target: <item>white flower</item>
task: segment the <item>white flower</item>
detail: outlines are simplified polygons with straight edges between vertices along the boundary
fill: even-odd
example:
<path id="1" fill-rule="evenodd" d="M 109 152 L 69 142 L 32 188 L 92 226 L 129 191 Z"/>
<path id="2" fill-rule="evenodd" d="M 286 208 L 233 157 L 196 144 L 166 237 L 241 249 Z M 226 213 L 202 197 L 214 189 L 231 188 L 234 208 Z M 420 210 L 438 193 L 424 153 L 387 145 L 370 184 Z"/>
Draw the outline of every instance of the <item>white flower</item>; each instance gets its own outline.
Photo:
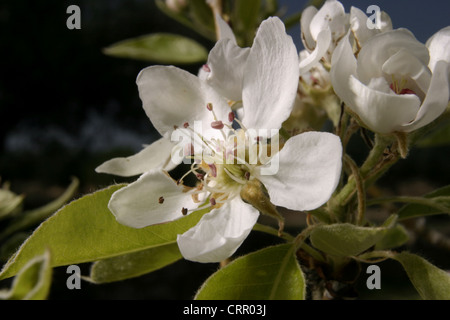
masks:
<path id="1" fill-rule="evenodd" d="M 275 149 L 276 135 L 266 135 L 273 139 L 268 147 L 265 139 L 260 140 L 252 133 L 267 129 L 279 129 L 282 123 L 289 115 L 295 98 L 298 80 L 298 67 L 297 52 L 291 38 L 286 35 L 282 22 L 277 18 L 270 18 L 261 24 L 246 60 L 242 83 L 242 97 L 244 116 L 240 121 L 234 118 L 226 99 L 205 81 L 183 70 L 173 67 L 155 66 L 144 69 L 138 76 L 137 82 L 144 109 L 154 126 L 165 139 L 185 137 L 178 145 L 187 157 L 193 160 L 190 170 L 179 181 L 175 181 L 160 167 L 146 172 L 136 181 L 114 193 L 108 206 L 119 222 L 132 227 L 139 228 L 175 220 L 194 211 L 210 207 L 211 211 L 203 216 L 197 225 L 178 237 L 177 241 L 181 252 L 186 259 L 201 262 L 217 262 L 229 257 L 236 251 L 252 229 L 260 214 L 256 207 L 242 200 L 252 198 L 248 194 L 261 192 L 261 183 L 266 188 L 272 204 L 266 203 L 258 209 L 270 211 L 271 206 L 278 205 L 295 210 L 312 210 L 326 202 L 334 191 L 340 176 L 342 148 L 339 138 L 329 133 L 311 132 L 295 136 L 286 142 L 280 152 Z M 190 173 L 198 179 L 196 187 L 188 188 L 181 183 Z M 279 168 L 271 175 L 264 173 L 275 161 Z M 231 125 L 236 120 L 241 129 L 234 129 Z M 262 152 L 267 146 L 272 153 Z"/>
<path id="2" fill-rule="evenodd" d="M 429 48 L 416 40 L 413 34 L 405 29 L 399 29 L 379 34 L 369 39 L 363 47 L 356 59 L 347 35 L 339 44 L 332 57 L 331 80 L 335 92 L 360 119 L 362 123 L 373 131 L 384 134 L 397 131 L 410 132 L 426 125 L 436 119 L 445 109 L 449 100 L 449 62 L 442 58 L 450 52 L 448 28 L 438 33 L 428 42 Z"/>
<path id="3" fill-rule="evenodd" d="M 356 48 L 360 48 L 369 38 L 376 34 L 392 29 L 392 24 L 389 16 L 385 12 L 380 12 L 380 27 L 371 29 L 367 28 L 367 22 L 368 18 L 364 12 L 355 7 L 351 7 L 350 14 L 346 14 L 342 3 L 336 0 L 327 0 L 318 11 L 313 5 L 308 7 L 302 12 L 301 21 L 301 29 L 302 41 L 305 47 L 310 53 L 308 57 L 300 60 L 300 73 L 303 74 L 316 65 L 322 59 L 329 64 L 334 50 L 339 42 L 349 30 L 351 30 Z"/>

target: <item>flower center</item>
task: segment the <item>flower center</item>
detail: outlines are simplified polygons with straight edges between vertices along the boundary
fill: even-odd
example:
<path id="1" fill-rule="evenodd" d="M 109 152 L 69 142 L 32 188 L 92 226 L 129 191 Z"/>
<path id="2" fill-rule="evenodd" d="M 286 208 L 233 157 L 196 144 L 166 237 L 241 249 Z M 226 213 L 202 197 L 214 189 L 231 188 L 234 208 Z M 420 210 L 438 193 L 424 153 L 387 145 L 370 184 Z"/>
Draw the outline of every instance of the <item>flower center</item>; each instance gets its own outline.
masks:
<path id="1" fill-rule="evenodd" d="M 403 95 L 404 94 L 415 94 L 416 96 L 416 92 L 408 88 L 406 88 L 407 83 L 407 79 L 396 80 L 394 76 L 392 76 L 392 82 L 390 85 L 391 90 L 395 92 L 397 94 Z"/>
<path id="2" fill-rule="evenodd" d="M 200 202 L 206 200 L 209 196 L 209 203 L 205 206 L 201 206 L 201 210 L 209 206 L 217 209 L 226 202 L 240 195 L 242 188 L 250 181 L 255 179 L 254 171 L 257 166 L 261 165 L 260 154 L 262 150 L 267 150 L 266 140 L 252 134 L 243 125 L 235 116 L 233 112 L 228 113 L 228 119 L 231 124 L 225 123 L 216 117 L 212 104 L 208 103 L 206 107 L 214 117 L 210 124 L 211 128 L 220 132 L 220 138 L 205 136 L 191 128 L 187 122 L 184 124 L 184 128 L 189 130 L 190 134 L 200 143 L 194 145 L 190 143 L 184 146 L 184 156 L 191 160 L 191 168 L 178 180 L 178 184 L 183 183 L 183 179 L 193 173 L 198 180 L 197 187 L 191 190 L 192 195 L 195 202 Z M 235 130 L 232 125 L 234 121 L 241 127 Z"/>

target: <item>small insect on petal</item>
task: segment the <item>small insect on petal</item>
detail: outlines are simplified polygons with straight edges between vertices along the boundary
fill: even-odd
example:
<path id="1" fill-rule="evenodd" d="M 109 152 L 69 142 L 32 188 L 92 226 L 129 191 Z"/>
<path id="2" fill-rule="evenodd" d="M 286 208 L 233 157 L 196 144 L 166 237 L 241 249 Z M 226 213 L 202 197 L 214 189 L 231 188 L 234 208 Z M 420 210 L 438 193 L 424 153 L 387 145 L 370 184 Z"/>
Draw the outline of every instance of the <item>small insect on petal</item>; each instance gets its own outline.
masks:
<path id="1" fill-rule="evenodd" d="M 164 198 L 162 195 L 160 198 L 159 196 L 158 202 L 159 204 L 163 204 L 164 202 Z"/>
<path id="2" fill-rule="evenodd" d="M 181 211 L 183 215 L 187 215 L 188 211 L 188 209 L 183 207 Z"/>

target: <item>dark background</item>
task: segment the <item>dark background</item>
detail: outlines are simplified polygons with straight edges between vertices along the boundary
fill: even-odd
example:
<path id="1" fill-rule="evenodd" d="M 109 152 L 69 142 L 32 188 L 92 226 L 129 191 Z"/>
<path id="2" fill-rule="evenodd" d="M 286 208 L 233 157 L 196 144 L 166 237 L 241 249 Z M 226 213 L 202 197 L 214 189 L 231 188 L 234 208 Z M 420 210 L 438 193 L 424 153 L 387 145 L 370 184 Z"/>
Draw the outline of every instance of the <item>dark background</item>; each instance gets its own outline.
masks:
<path id="1" fill-rule="evenodd" d="M 102 48 L 125 39 L 153 32 L 171 32 L 186 35 L 200 42 L 209 50 L 214 44 L 175 22 L 160 12 L 151 0 L 98 0 L 94 1 L 28 0 L 1 0 L 0 5 L 0 178 L 11 183 L 11 190 L 26 196 L 25 208 L 33 208 L 44 204 L 60 195 L 69 183 L 71 176 L 77 176 L 81 182 L 79 196 L 125 179 L 94 173 L 95 167 L 111 157 L 130 155 L 157 138 L 151 124 L 142 109 L 135 83 L 137 73 L 151 63 L 110 57 L 102 54 Z M 110 285 L 96 286 L 83 282 L 81 292 L 69 292 L 65 287 L 65 269 L 56 268 L 56 280 L 51 298 L 134 298 L 167 299 L 191 298 L 201 282 L 218 267 L 181 261 L 172 266 L 136 280 Z M 409 158 L 396 165 L 381 184 L 394 193 L 417 195 L 450 183 L 449 147 L 413 150 Z M 425 1 L 344 1 L 347 13 L 353 4 L 364 11 L 367 6 L 375 3 L 391 15 L 395 28 L 408 27 L 423 43 L 435 32 L 449 24 L 450 2 L 441 0 Z M 77 4 L 81 9 L 81 30 L 70 30 L 66 28 L 67 6 Z M 243 250 L 249 250 L 253 244 L 275 243 L 275 239 L 252 235 Z M 302 8 L 306 1 L 280 1 L 290 13 Z M 298 24 L 289 31 L 297 45 L 301 49 Z M 195 74 L 201 64 L 181 66 Z M 435 259 L 450 268 L 447 260 Z"/>

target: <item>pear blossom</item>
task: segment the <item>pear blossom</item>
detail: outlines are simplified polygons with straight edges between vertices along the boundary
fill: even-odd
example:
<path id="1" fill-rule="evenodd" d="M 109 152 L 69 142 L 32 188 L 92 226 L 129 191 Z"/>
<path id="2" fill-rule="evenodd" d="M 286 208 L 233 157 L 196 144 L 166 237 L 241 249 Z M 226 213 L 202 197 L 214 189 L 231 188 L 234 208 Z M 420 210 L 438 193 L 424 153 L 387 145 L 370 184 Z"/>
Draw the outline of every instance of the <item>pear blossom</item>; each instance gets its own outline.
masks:
<path id="1" fill-rule="evenodd" d="M 305 58 L 300 60 L 300 73 L 303 74 L 322 60 L 329 65 L 334 50 L 339 42 L 350 30 L 352 33 L 356 48 L 360 48 L 369 38 L 376 34 L 384 32 L 392 29 L 392 25 L 390 17 L 384 12 L 380 12 L 379 28 L 368 29 L 367 24 L 368 17 L 365 13 L 356 7 L 352 7 L 349 14 L 346 13 L 343 4 L 336 0 L 327 0 L 319 10 L 313 6 L 309 6 L 302 12 L 301 21 L 301 31 L 302 41 L 305 48 L 310 54 Z"/>
<path id="2" fill-rule="evenodd" d="M 335 92 L 346 104 L 365 126 L 375 132 L 386 134 L 396 132 L 410 132 L 428 124 L 437 118 L 445 109 L 449 100 L 449 69 L 448 54 L 450 50 L 449 39 L 449 29 L 445 28 L 439 32 L 430 39 L 427 46 L 419 42 L 408 29 L 397 29 L 376 35 L 369 39 L 361 49 L 357 57 L 353 53 L 348 34 L 339 44 L 332 57 L 331 80 Z"/>
<path id="3" fill-rule="evenodd" d="M 136 228 L 172 221 L 199 210 L 210 209 L 195 226 L 178 236 L 177 240 L 180 251 L 186 259 L 201 262 L 218 262 L 231 256 L 239 247 L 248 235 L 257 221 L 260 212 L 272 212 L 277 205 L 294 210 L 313 210 L 328 201 L 338 183 L 341 170 L 342 147 L 338 136 L 324 132 L 307 132 L 290 138 L 279 149 L 277 131 L 291 112 L 296 94 L 299 74 L 296 48 L 291 39 L 285 32 L 283 23 L 277 18 L 269 18 L 262 23 L 245 60 L 241 87 L 242 94 L 243 116 L 239 120 L 230 108 L 228 99 L 206 81 L 183 70 L 170 66 L 153 66 L 142 70 L 137 79 L 140 97 L 145 111 L 156 129 L 164 138 L 177 144 L 172 150 L 172 157 L 181 150 L 183 156 L 190 160 L 190 169 L 176 182 L 161 165 L 155 166 L 141 175 L 138 180 L 112 194 L 108 207 L 120 223 Z M 195 186 L 190 187 L 183 182 L 191 175 L 197 181 Z M 225 38 L 221 45 L 228 46 L 229 40 Z"/>

